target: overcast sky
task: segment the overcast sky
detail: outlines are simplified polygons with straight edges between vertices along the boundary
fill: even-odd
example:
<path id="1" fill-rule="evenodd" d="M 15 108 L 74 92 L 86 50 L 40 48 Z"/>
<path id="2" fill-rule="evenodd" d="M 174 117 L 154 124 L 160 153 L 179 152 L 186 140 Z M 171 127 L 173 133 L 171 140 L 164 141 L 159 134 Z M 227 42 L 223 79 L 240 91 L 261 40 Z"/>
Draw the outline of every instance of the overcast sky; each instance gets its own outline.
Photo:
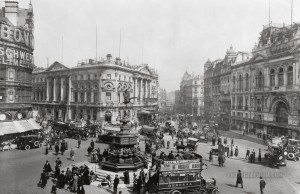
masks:
<path id="1" fill-rule="evenodd" d="M 98 56 L 104 57 L 109 53 L 117 58 L 119 51 L 119 40 L 120 28 L 122 32 L 121 55 L 122 60 L 128 60 L 132 64 L 140 64 L 144 62 L 157 69 L 160 77 L 160 86 L 169 91 L 179 89 L 179 84 L 186 69 L 195 74 L 203 74 L 203 66 L 207 59 L 213 60 L 224 57 L 226 50 L 232 45 L 235 51 L 251 51 L 258 38 L 263 25 L 267 24 L 269 16 L 268 8 L 269 0 L 32 0 L 35 20 L 35 49 L 34 54 L 36 66 L 47 67 L 47 57 L 50 64 L 56 61 L 62 62 L 63 55 L 63 64 L 69 67 L 75 66 L 80 59 L 96 58 L 96 24 L 98 28 Z M 276 23 L 283 23 L 290 24 L 291 18 L 291 0 L 271 0 L 271 22 Z M 300 0 L 294 0 L 294 7 L 293 22 L 300 22 Z M 28 8 L 29 0 L 19 0 L 19 7 Z M 1 1 L 3 7 L 5 1 Z M 63 38 L 63 50 L 62 47 L 62 36 Z"/>

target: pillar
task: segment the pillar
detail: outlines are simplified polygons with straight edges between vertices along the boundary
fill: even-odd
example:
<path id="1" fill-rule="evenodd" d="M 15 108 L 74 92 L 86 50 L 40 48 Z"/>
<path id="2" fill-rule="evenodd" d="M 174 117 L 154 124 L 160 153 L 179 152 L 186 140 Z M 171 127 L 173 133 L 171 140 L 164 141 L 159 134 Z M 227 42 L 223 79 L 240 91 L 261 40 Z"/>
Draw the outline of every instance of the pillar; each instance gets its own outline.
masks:
<path id="1" fill-rule="evenodd" d="M 78 102 L 81 102 L 80 96 L 81 98 L 81 93 L 78 89 L 77 93 L 78 97 L 77 98 Z"/>
<path id="2" fill-rule="evenodd" d="M 139 99 L 141 102 L 142 98 L 142 79 L 140 79 L 139 90 Z"/>
<path id="3" fill-rule="evenodd" d="M 61 86 L 60 97 L 60 101 L 64 101 L 64 91 L 65 89 L 64 86 L 65 88 L 64 83 L 65 78 L 63 77 L 61 77 Z"/>
<path id="4" fill-rule="evenodd" d="M 275 72 L 275 86 L 278 86 L 278 74 L 279 73 Z"/>
<path id="5" fill-rule="evenodd" d="M 49 78 L 46 78 L 47 82 L 46 87 L 46 101 L 49 101 L 49 93 L 50 87 Z"/>
<path id="6" fill-rule="evenodd" d="M 87 102 L 87 90 L 85 88 L 84 93 L 84 102 Z"/>
<path id="7" fill-rule="evenodd" d="M 71 77 L 68 77 L 69 85 L 69 89 L 68 93 L 69 91 L 68 100 L 69 102 L 74 101 L 74 93 L 71 80 Z M 66 81 L 67 83 L 67 80 Z"/>
<path id="8" fill-rule="evenodd" d="M 56 86 L 57 82 L 57 78 L 54 78 L 53 83 L 53 101 L 54 101 L 58 100 L 56 98 L 56 93 L 57 87 Z"/>
<path id="9" fill-rule="evenodd" d="M 145 93 L 144 91 L 145 95 L 144 98 L 148 98 L 148 82 L 149 81 L 145 80 Z"/>
<path id="10" fill-rule="evenodd" d="M 135 78 L 134 81 L 134 97 L 138 97 L 138 93 L 137 82 L 137 78 Z M 137 101 L 137 98 L 135 98 L 135 101 Z"/>
<path id="11" fill-rule="evenodd" d="M 94 103 L 94 91 L 91 91 L 91 103 Z"/>

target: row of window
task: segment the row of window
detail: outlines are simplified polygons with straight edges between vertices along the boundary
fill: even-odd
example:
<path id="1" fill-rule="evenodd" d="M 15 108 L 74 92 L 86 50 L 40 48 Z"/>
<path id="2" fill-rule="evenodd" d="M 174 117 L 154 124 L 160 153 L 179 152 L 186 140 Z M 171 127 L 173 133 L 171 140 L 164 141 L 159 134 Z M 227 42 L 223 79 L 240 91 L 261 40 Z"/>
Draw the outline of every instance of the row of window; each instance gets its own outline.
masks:
<path id="1" fill-rule="evenodd" d="M 276 73 L 274 69 L 271 69 L 270 74 L 270 84 L 271 86 L 275 86 L 276 84 L 276 75 L 278 79 L 277 84 L 279 86 L 284 86 L 284 73 L 283 68 L 279 68 L 278 72 Z M 244 89 L 246 90 L 244 91 L 249 91 L 249 76 L 250 75 L 246 74 L 245 79 L 245 88 L 244 88 L 243 84 L 244 81 L 241 74 L 237 80 L 236 79 L 234 75 L 233 79 L 233 91 L 237 90 L 238 92 Z M 264 86 L 264 76 L 262 72 L 260 71 L 256 77 L 256 87 L 261 88 L 265 87 Z M 292 85 L 293 83 L 293 67 L 291 66 L 288 67 L 287 76 L 287 85 Z"/>

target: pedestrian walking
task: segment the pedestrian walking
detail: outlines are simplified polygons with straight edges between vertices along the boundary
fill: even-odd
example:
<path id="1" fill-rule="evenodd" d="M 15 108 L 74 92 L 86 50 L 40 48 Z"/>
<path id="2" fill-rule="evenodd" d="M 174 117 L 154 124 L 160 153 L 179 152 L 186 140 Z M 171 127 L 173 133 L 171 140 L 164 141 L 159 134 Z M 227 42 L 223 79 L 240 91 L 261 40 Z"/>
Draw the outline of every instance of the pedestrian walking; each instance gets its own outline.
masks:
<path id="1" fill-rule="evenodd" d="M 51 171 L 52 173 L 52 169 L 50 163 L 47 161 L 49 160 L 47 160 L 44 166 L 43 171 L 44 169 L 47 176 L 48 176 Z"/>
<path id="2" fill-rule="evenodd" d="M 51 189 L 51 194 L 56 194 L 57 192 L 56 182 L 54 182 Z"/>
<path id="3" fill-rule="evenodd" d="M 238 147 L 239 146 L 236 146 L 235 151 L 235 156 L 237 157 L 239 152 Z"/>
<path id="4" fill-rule="evenodd" d="M 93 140 L 91 140 L 90 146 L 91 146 L 93 150 L 95 145 L 95 144 Z"/>
<path id="5" fill-rule="evenodd" d="M 236 183 L 236 187 L 238 187 L 239 184 L 241 184 L 241 188 L 243 188 L 243 183 L 241 171 L 242 170 L 238 170 Z"/>
<path id="6" fill-rule="evenodd" d="M 170 141 L 167 141 L 167 149 L 171 148 L 170 147 Z"/>
<path id="7" fill-rule="evenodd" d="M 259 148 L 258 161 L 261 162 L 261 148 Z"/>
<path id="8" fill-rule="evenodd" d="M 63 141 L 61 144 L 60 150 L 62 155 L 63 155 L 66 149 L 66 143 Z"/>
<path id="9" fill-rule="evenodd" d="M 82 136 L 78 135 L 78 148 L 80 148 L 81 142 L 81 137 Z"/>
<path id="10" fill-rule="evenodd" d="M 253 148 L 252 155 L 253 153 L 252 163 L 255 163 L 255 152 Z"/>
<path id="11" fill-rule="evenodd" d="M 117 190 L 119 182 L 119 180 L 118 175 L 115 175 L 114 184 L 113 183 L 114 189 L 114 194 L 117 194 Z"/>
<path id="12" fill-rule="evenodd" d="M 56 155 L 58 155 L 59 151 L 59 145 L 60 144 L 56 143 L 54 148 L 55 148 Z"/>
<path id="13" fill-rule="evenodd" d="M 46 172 L 44 169 L 42 173 L 41 172 L 40 184 L 43 189 L 44 189 L 47 184 L 47 177 Z"/>
<path id="14" fill-rule="evenodd" d="M 260 186 L 260 190 L 261 194 L 263 194 L 263 191 L 266 185 L 266 183 L 262 178 L 262 176 L 260 176 L 260 184 L 259 182 Z"/>
<path id="15" fill-rule="evenodd" d="M 70 158 L 73 162 L 75 158 L 74 157 L 75 152 L 74 152 L 73 148 L 71 148 L 70 153 Z"/>
<path id="16" fill-rule="evenodd" d="M 247 147 L 246 156 L 245 158 L 247 158 L 245 159 L 249 158 L 250 154 L 250 151 Z"/>
<path id="17" fill-rule="evenodd" d="M 225 137 L 224 140 L 224 145 L 227 145 L 227 137 Z"/>
<path id="18" fill-rule="evenodd" d="M 231 146 L 235 147 L 234 146 L 234 139 L 232 137 L 231 142 Z"/>

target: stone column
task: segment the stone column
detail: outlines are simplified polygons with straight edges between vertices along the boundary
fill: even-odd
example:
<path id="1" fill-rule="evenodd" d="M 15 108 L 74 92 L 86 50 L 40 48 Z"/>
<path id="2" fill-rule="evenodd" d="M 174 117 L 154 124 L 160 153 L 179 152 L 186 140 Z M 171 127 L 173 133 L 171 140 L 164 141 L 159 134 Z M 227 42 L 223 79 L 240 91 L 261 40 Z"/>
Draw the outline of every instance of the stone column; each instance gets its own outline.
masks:
<path id="1" fill-rule="evenodd" d="M 293 63 L 293 84 L 294 86 L 297 82 L 297 77 L 298 79 L 297 72 L 296 63 Z"/>
<path id="2" fill-rule="evenodd" d="M 134 81 L 134 97 L 138 97 L 138 93 L 137 82 L 137 78 L 135 78 Z M 137 98 L 135 98 L 135 101 L 137 101 Z"/>
<path id="3" fill-rule="evenodd" d="M 149 81 L 145 80 L 145 89 L 144 94 L 145 92 L 144 98 L 147 98 L 148 96 L 148 82 Z"/>
<path id="4" fill-rule="evenodd" d="M 90 97 L 91 95 L 91 101 L 89 102 L 94 103 L 94 91 L 92 89 L 91 93 Z"/>
<path id="5" fill-rule="evenodd" d="M 54 101 L 58 100 L 56 99 L 56 95 L 57 87 L 56 86 L 57 82 L 57 78 L 54 78 L 53 83 L 53 101 Z"/>
<path id="6" fill-rule="evenodd" d="M 140 79 L 139 90 L 139 101 L 143 100 L 142 99 L 142 79 Z"/>
<path id="7" fill-rule="evenodd" d="M 50 93 L 49 95 L 50 87 L 49 78 L 46 78 L 47 82 L 46 87 L 46 101 L 49 101 L 49 97 Z"/>
<path id="8" fill-rule="evenodd" d="M 84 102 L 87 102 L 87 89 L 85 89 L 84 92 Z"/>
<path id="9" fill-rule="evenodd" d="M 75 100 L 73 100 L 74 98 L 74 91 L 71 89 L 73 89 L 71 80 L 71 76 L 67 78 L 66 81 L 66 83 L 68 78 L 69 84 L 69 90 L 68 93 L 69 91 L 68 100 L 70 102 Z"/>
<path id="10" fill-rule="evenodd" d="M 65 78 L 63 77 L 61 77 L 61 88 L 60 97 L 60 101 L 64 101 L 64 91 L 65 89 L 64 86 L 65 88 L 64 83 Z"/>

